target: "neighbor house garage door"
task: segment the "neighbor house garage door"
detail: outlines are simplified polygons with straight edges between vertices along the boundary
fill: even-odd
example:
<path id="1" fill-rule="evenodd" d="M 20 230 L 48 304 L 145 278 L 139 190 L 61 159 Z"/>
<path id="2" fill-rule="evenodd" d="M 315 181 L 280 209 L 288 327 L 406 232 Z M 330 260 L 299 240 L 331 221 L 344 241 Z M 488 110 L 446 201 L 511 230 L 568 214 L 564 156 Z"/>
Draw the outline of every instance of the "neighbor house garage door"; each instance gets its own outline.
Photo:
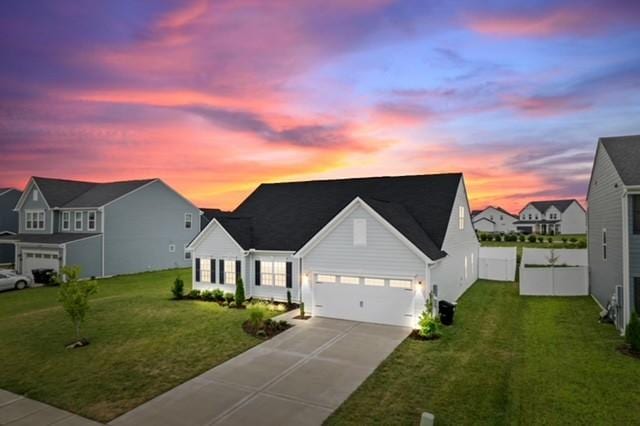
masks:
<path id="1" fill-rule="evenodd" d="M 58 252 L 52 251 L 34 251 L 22 250 L 22 273 L 26 274 L 30 274 L 33 269 L 45 268 L 54 269 L 57 273 L 59 270 L 59 264 L 60 264 Z"/>
<path id="2" fill-rule="evenodd" d="M 409 279 L 399 279 L 331 274 L 313 274 L 313 314 L 319 316 L 402 326 L 413 326 L 414 321 L 413 302 L 414 298 L 413 281 Z"/>

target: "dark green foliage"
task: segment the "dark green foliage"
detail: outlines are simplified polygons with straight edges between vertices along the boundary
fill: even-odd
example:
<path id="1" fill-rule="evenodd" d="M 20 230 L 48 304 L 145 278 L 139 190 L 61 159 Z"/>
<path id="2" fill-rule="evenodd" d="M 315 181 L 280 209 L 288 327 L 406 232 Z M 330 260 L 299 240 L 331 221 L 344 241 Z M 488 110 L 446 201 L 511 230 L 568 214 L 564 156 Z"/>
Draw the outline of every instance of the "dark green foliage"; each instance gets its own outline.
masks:
<path id="1" fill-rule="evenodd" d="M 626 328 L 625 335 L 625 340 L 630 346 L 633 351 L 640 353 L 640 320 L 636 312 L 634 312 L 631 317 L 630 321 Z"/>
<path id="2" fill-rule="evenodd" d="M 81 331 L 81 325 L 84 323 L 86 314 L 89 309 L 89 297 L 97 292 L 97 285 L 96 281 L 90 280 L 79 280 L 80 272 L 80 267 L 76 266 L 64 266 L 57 278 L 59 287 L 58 298 L 64 310 L 68 315 L 73 323 L 78 341 L 82 340 Z"/>
<path id="3" fill-rule="evenodd" d="M 201 292 L 201 299 L 204 301 L 213 301 L 214 299 L 213 294 L 211 291 L 207 290 Z"/>
<path id="4" fill-rule="evenodd" d="M 220 289 L 214 289 L 213 292 L 213 297 L 215 301 L 220 302 L 224 301 L 224 292 Z"/>
<path id="5" fill-rule="evenodd" d="M 238 306 L 242 306 L 245 301 L 245 296 L 244 285 L 243 281 L 241 277 L 238 277 L 236 283 L 235 301 L 237 305 Z"/>
<path id="6" fill-rule="evenodd" d="M 290 306 L 292 305 L 292 298 L 291 293 L 288 289 L 287 292 L 287 305 Z"/>
<path id="7" fill-rule="evenodd" d="M 225 293 L 224 294 L 224 299 L 228 304 L 232 302 L 234 302 L 235 298 L 234 294 L 229 292 Z"/>
<path id="8" fill-rule="evenodd" d="M 547 239 L 548 244 L 549 243 L 553 243 L 553 237 L 549 236 Z"/>
<path id="9" fill-rule="evenodd" d="M 481 233 L 480 236 L 480 240 L 483 241 L 487 241 L 488 236 L 487 235 L 486 233 Z"/>
<path id="10" fill-rule="evenodd" d="M 577 243 L 578 239 L 574 237 L 572 237 L 568 240 L 572 243 Z"/>
<path id="11" fill-rule="evenodd" d="M 578 248 L 582 249 L 587 248 L 587 243 L 585 239 L 580 239 L 577 244 L 577 248 Z"/>
<path id="12" fill-rule="evenodd" d="M 171 291 L 173 296 L 173 299 L 178 300 L 183 299 L 184 295 L 184 281 L 178 275 L 174 281 Z"/>
<path id="13" fill-rule="evenodd" d="M 568 240 L 566 237 L 562 237 L 561 239 L 563 242 L 563 244 L 566 244 Z"/>
<path id="14" fill-rule="evenodd" d="M 539 243 L 543 243 L 544 242 L 544 238 L 540 236 L 540 237 L 537 238 L 537 239 Z"/>
<path id="15" fill-rule="evenodd" d="M 520 234 L 518 237 L 518 240 L 521 242 L 525 242 L 525 238 L 526 238 L 524 234 Z"/>
<path id="16" fill-rule="evenodd" d="M 185 298 L 190 299 L 196 300 L 200 299 L 201 295 L 201 294 L 200 290 L 194 289 L 187 293 L 187 294 Z"/>
<path id="17" fill-rule="evenodd" d="M 529 235 L 528 240 L 529 243 L 535 243 L 536 241 L 536 236 L 534 235 Z"/>

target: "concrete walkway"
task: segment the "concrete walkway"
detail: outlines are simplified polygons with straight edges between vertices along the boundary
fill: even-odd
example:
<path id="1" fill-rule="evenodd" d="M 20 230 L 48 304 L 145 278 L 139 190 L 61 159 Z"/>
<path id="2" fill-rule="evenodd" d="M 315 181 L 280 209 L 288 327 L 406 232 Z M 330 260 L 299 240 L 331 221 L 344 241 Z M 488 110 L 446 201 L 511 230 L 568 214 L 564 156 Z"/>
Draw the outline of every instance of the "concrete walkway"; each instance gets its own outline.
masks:
<path id="1" fill-rule="evenodd" d="M 4 390 L 0 390 L 0 425 L 23 426 L 98 426 L 101 424 L 76 415 L 30 399 L 12 393 Z"/>
<path id="2" fill-rule="evenodd" d="M 249 424 L 272 425 L 292 424 L 299 425 L 319 425 L 358 387 L 411 331 L 405 328 L 322 318 L 313 318 L 306 321 L 293 320 L 295 327 L 142 405 L 109 423 L 113 426 L 146 425 L 162 426 L 185 425 L 245 425 Z"/>

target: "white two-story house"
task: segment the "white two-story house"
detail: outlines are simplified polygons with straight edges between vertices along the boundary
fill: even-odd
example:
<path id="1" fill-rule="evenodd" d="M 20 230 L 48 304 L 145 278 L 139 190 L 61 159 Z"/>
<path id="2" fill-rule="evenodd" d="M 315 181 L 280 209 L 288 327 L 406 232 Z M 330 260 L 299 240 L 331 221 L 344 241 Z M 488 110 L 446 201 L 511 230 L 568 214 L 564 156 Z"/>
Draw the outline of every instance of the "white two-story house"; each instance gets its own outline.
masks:
<path id="1" fill-rule="evenodd" d="M 513 232 L 516 230 L 514 222 L 518 220 L 517 216 L 513 215 L 500 207 L 489 206 L 482 210 L 474 211 L 472 217 L 472 221 L 475 229 L 480 232 L 497 233 L 508 233 Z"/>
<path id="2" fill-rule="evenodd" d="M 519 213 L 519 219 L 514 224 L 517 231 L 527 234 L 557 235 L 560 234 L 586 234 L 586 211 L 576 199 L 566 199 L 564 200 L 536 201 L 528 203 Z"/>

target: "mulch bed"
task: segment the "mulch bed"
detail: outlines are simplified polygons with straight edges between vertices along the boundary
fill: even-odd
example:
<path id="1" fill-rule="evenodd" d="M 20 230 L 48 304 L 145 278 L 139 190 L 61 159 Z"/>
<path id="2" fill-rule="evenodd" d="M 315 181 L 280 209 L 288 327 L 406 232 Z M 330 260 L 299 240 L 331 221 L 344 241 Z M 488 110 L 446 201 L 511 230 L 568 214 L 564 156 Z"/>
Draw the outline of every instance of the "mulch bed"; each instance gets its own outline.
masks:
<path id="1" fill-rule="evenodd" d="M 413 330 L 409 336 L 409 338 L 416 340 L 423 341 L 430 341 L 437 340 L 441 337 L 438 335 L 430 337 L 425 337 L 421 335 L 420 335 L 418 330 Z"/>
<path id="2" fill-rule="evenodd" d="M 307 320 L 311 318 L 311 316 L 309 315 L 302 316 L 298 315 L 298 316 L 293 317 L 293 319 L 300 320 Z"/>
<path id="3" fill-rule="evenodd" d="M 640 352 L 634 351 L 628 346 L 630 345 L 622 345 L 618 347 L 618 351 L 625 355 L 638 359 L 640 359 Z"/>
<path id="4" fill-rule="evenodd" d="M 264 321 L 262 326 L 257 329 L 252 324 L 249 320 L 243 322 L 242 327 L 245 332 L 255 337 L 263 339 L 269 339 L 275 336 L 292 327 L 293 325 L 285 321 L 274 321 L 269 319 Z"/>

